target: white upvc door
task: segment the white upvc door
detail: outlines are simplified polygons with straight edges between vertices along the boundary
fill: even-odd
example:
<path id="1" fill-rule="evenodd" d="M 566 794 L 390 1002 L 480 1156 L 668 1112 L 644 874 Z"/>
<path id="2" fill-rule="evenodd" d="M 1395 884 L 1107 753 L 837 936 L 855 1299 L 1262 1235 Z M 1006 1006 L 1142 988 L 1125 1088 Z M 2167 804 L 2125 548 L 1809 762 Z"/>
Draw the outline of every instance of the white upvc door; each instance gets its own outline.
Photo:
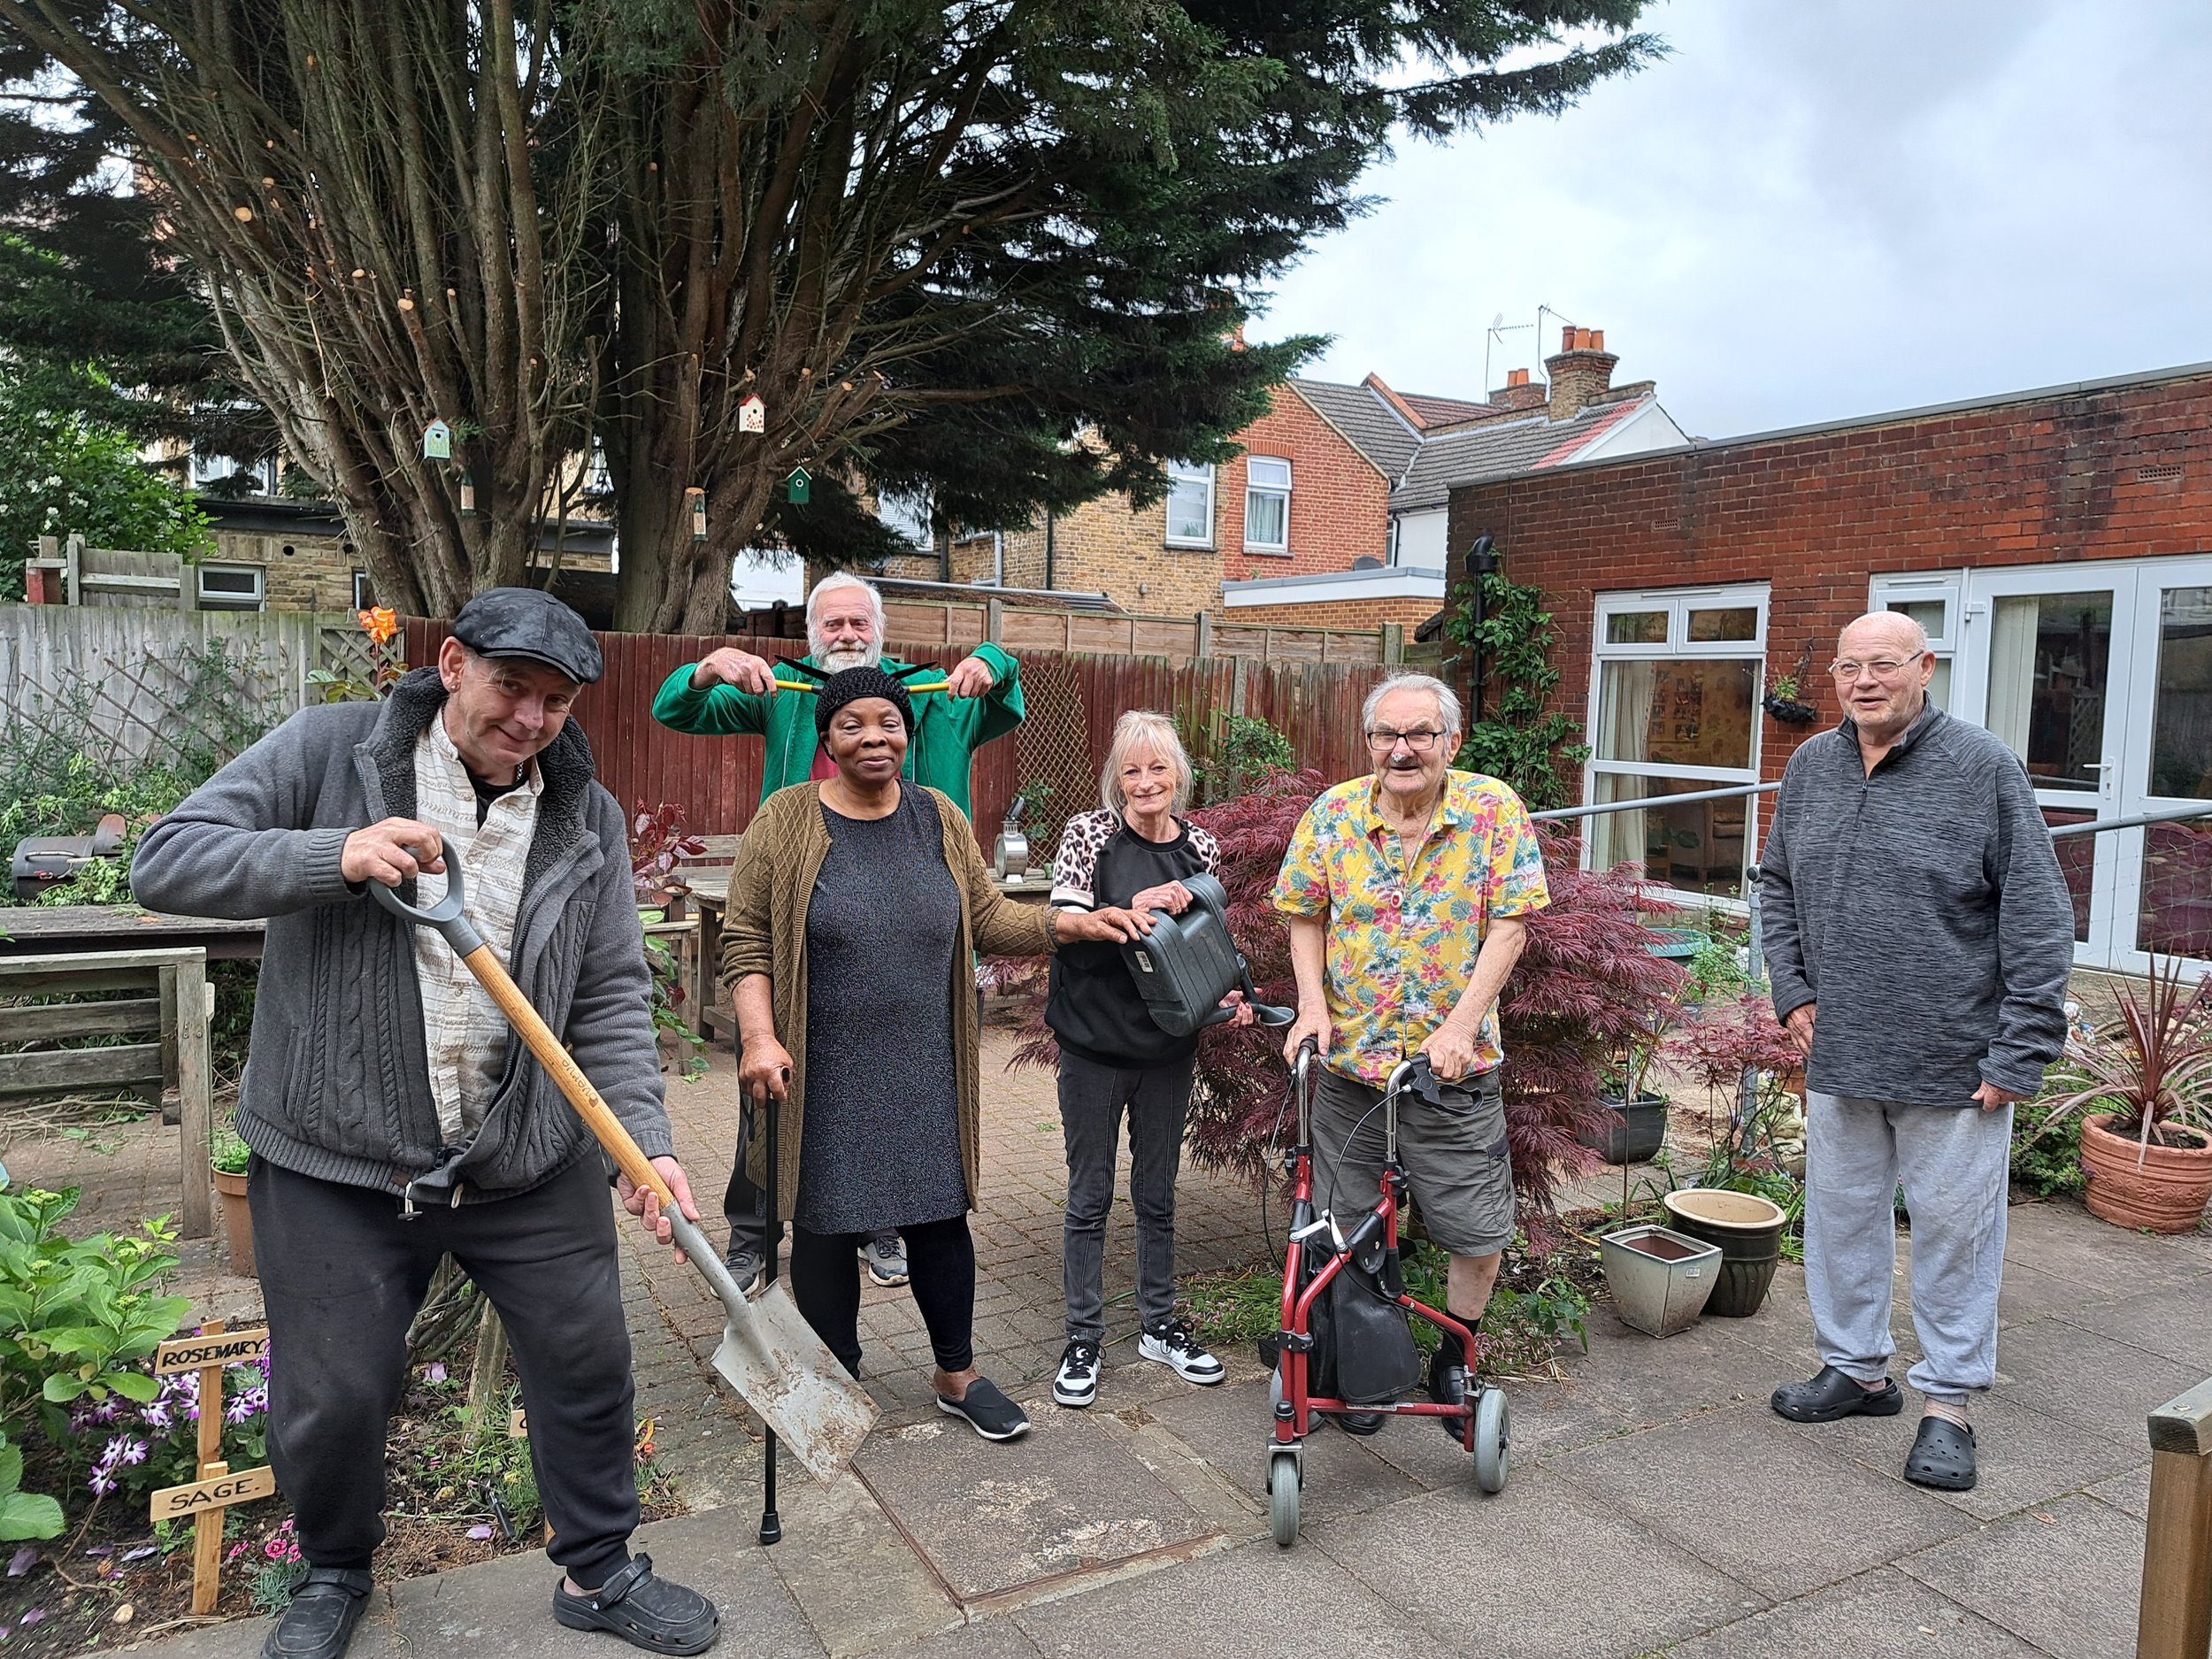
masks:
<path id="1" fill-rule="evenodd" d="M 2200 803 L 2212 804 L 2212 557 L 2080 563 L 1963 572 L 1951 712 L 1990 728 L 2024 757 L 2047 819 L 2054 825 L 2122 818 Z M 2192 824 L 2063 838 L 2058 844 L 2076 908 L 2077 961 L 2084 966 L 2142 972 L 2155 956 L 2173 957 L 2200 972 L 2212 964 L 2212 826 Z"/>

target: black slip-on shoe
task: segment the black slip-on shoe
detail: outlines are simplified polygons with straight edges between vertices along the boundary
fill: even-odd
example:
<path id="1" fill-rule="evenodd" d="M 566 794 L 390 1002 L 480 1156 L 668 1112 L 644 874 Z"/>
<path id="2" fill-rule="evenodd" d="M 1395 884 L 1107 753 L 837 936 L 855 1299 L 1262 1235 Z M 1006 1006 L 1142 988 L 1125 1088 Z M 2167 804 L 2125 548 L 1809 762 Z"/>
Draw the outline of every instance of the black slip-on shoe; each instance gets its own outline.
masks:
<path id="1" fill-rule="evenodd" d="M 283 1615 L 266 1636 L 261 1650 L 263 1659 L 338 1659 L 345 1651 L 354 1630 L 365 1612 L 373 1582 L 368 1571 L 311 1568 Z"/>
<path id="2" fill-rule="evenodd" d="M 1933 1416 L 1924 1417 L 1903 1471 L 1906 1480 L 1930 1488 L 1956 1491 L 1970 1490 L 1977 1483 L 1978 1474 L 1974 1430 Z"/>
<path id="3" fill-rule="evenodd" d="M 1902 1409 L 1902 1395 L 1894 1383 L 1886 1378 L 1879 1389 L 1869 1390 L 1857 1380 L 1832 1367 L 1824 1367 L 1816 1377 L 1805 1382 L 1786 1385 L 1774 1390 L 1770 1402 L 1774 1412 L 1801 1423 L 1830 1423 L 1855 1414 L 1878 1417 L 1896 1416 Z"/>
<path id="4" fill-rule="evenodd" d="M 571 1629 L 609 1632 L 641 1648 L 658 1653 L 686 1655 L 700 1654 L 712 1645 L 718 1633 L 718 1612 L 711 1602 L 693 1590 L 655 1576 L 649 1556 L 641 1553 L 606 1580 L 595 1594 L 583 1597 L 568 1593 L 565 1581 L 557 1582 L 552 1601 L 556 1622 Z"/>
<path id="5" fill-rule="evenodd" d="M 993 1440 L 1010 1440 L 1027 1432 L 1031 1425 L 1025 1413 L 988 1380 L 980 1379 L 971 1384 L 961 1400 L 954 1401 L 936 1395 L 940 1411 L 965 1419 L 981 1437 Z"/>
<path id="6" fill-rule="evenodd" d="M 1324 1413 L 1338 1428 L 1346 1433 L 1363 1438 L 1371 1436 L 1379 1432 L 1387 1414 L 1378 1411 Z"/>

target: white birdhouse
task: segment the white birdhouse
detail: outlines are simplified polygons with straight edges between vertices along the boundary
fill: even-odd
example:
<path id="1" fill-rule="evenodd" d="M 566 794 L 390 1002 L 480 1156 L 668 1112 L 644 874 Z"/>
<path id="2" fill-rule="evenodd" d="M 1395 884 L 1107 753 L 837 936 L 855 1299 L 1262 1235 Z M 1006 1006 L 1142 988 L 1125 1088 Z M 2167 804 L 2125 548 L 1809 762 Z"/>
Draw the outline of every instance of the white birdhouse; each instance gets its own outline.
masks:
<path id="1" fill-rule="evenodd" d="M 764 403 L 757 394 L 746 397 L 739 405 L 740 428 L 742 433 L 757 434 L 764 432 Z"/>

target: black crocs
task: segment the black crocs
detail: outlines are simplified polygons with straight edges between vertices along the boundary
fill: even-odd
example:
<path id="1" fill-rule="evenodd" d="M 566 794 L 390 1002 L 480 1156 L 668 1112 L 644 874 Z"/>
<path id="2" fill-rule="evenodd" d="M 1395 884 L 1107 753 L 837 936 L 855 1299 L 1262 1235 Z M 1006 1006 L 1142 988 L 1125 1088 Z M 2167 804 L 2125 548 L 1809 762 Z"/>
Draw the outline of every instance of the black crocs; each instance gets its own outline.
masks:
<path id="1" fill-rule="evenodd" d="M 368 1571 L 310 1568 L 287 1609 L 265 1638 L 261 1650 L 262 1659 L 337 1659 L 344 1653 L 355 1627 L 365 1612 L 373 1580 Z"/>
<path id="2" fill-rule="evenodd" d="M 1940 1490 L 1962 1491 L 1971 1489 L 1977 1483 L 1978 1474 L 1973 1429 L 1932 1416 L 1924 1417 L 1904 1469 L 1905 1479 L 1913 1484 Z"/>
<path id="3" fill-rule="evenodd" d="M 665 1655 L 697 1655 L 711 1646 L 718 1634 L 719 1615 L 712 1603 L 696 1592 L 655 1576 L 649 1556 L 641 1553 L 605 1581 L 596 1593 L 588 1596 L 571 1595 L 564 1582 L 557 1585 L 552 1608 L 557 1622 L 570 1629 L 607 1631 L 641 1648 Z"/>
<path id="4" fill-rule="evenodd" d="M 1801 1423 L 1829 1423 L 1853 1415 L 1884 1417 L 1897 1415 L 1902 1409 L 1902 1394 L 1886 1377 L 1878 1389 L 1869 1390 L 1855 1379 L 1832 1366 L 1826 1366 L 1809 1381 L 1781 1386 L 1772 1392 L 1771 1409 L 1786 1418 Z"/>

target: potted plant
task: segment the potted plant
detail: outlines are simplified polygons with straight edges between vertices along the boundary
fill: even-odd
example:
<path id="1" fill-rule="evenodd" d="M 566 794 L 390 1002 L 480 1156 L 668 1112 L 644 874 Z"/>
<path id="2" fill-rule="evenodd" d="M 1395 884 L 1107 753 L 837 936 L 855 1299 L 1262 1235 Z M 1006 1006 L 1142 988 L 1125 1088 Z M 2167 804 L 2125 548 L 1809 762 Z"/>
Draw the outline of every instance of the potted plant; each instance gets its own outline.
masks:
<path id="1" fill-rule="evenodd" d="M 1719 1317 L 1747 1317 L 1759 1311 L 1778 1264 L 1782 1240 L 1801 1216 L 1802 1187 L 1786 1165 L 1800 1060 L 1794 1046 L 1772 1015 L 1763 990 L 1754 990 L 1704 1012 L 1684 1028 L 1671 1048 L 1701 1082 L 1734 1094 L 1737 1103 L 1698 1180 L 1663 1195 L 1671 1227 L 1720 1248 L 1719 1278 L 1704 1311 Z"/>
<path id="2" fill-rule="evenodd" d="M 1763 700 L 1763 706 L 1770 716 L 1784 724 L 1797 725 L 1809 724 L 1817 718 L 1817 711 L 1813 706 L 1800 700 L 1801 687 L 1810 669 L 1811 651 L 1809 646 L 1802 656 L 1794 672 L 1779 675 L 1770 681 Z"/>
<path id="3" fill-rule="evenodd" d="M 1705 1309 L 1718 1282 L 1723 1251 L 1709 1242 L 1662 1226 L 1646 1224 L 1624 1228 L 1599 1239 L 1601 1266 L 1617 1315 L 1626 1325 L 1656 1338 L 1668 1337 L 1691 1326 Z"/>
<path id="4" fill-rule="evenodd" d="M 2082 1087 L 2044 1102 L 2042 1123 L 2028 1139 L 2031 1144 L 2067 1117 L 2081 1113 L 2081 1164 L 2088 1183 L 2085 1200 L 2091 1213 L 2121 1226 L 2167 1233 L 2195 1232 L 2212 1197 L 2212 979 L 2185 987 L 2177 964 L 2154 969 L 2141 996 L 2130 987 L 2119 990 L 2117 1018 L 2085 1040 L 2070 1037 L 2066 1056 Z"/>
<path id="5" fill-rule="evenodd" d="M 1663 1145 L 1671 1102 L 1667 1096 L 1647 1087 L 1651 1070 L 1664 1048 L 1679 1007 L 1670 998 L 1654 1000 L 1639 1018 L 1630 1039 L 1616 1053 L 1597 1102 L 1605 1115 L 1600 1133 L 1585 1132 L 1578 1139 L 1610 1164 L 1647 1163 Z"/>
<path id="6" fill-rule="evenodd" d="M 222 1206 L 231 1271 L 242 1278 L 257 1278 L 251 1219 L 247 1196 L 250 1149 L 227 1123 L 219 1129 L 210 1153 L 211 1171 Z"/>

